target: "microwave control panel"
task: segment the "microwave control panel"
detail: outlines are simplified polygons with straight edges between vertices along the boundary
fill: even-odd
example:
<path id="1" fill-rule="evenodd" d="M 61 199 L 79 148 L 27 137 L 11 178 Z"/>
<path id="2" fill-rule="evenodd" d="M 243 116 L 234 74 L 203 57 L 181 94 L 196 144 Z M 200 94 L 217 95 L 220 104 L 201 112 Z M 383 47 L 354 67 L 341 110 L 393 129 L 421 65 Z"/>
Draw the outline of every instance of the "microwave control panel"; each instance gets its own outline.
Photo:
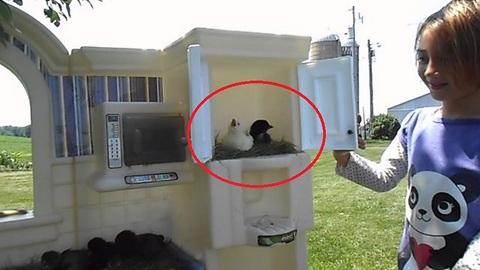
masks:
<path id="1" fill-rule="evenodd" d="M 108 167 L 112 169 L 118 168 L 122 168 L 122 153 L 120 127 L 120 114 L 107 114 L 106 117 L 107 146 L 107 151 Z"/>

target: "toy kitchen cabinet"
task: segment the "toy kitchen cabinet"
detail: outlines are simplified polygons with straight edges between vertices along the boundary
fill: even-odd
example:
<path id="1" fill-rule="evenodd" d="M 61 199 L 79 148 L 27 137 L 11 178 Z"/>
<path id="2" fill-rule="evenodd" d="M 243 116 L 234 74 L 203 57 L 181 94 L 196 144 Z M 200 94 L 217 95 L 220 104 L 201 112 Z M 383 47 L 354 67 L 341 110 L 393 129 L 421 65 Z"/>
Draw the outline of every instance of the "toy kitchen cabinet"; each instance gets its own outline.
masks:
<path id="1" fill-rule="evenodd" d="M 189 81 L 189 97 L 190 113 L 195 112 L 191 125 L 191 143 L 197 158 L 194 162 L 202 164 L 211 172 L 200 176 L 208 183 L 209 199 L 209 247 L 205 260 L 208 269 L 308 269 L 306 232 L 314 226 L 314 218 L 311 169 L 292 180 L 280 185 L 272 184 L 295 176 L 307 167 L 321 149 L 355 149 L 357 145 L 356 117 L 352 75 L 352 60 L 350 56 L 314 61 L 307 60 L 311 39 L 307 37 L 225 31 L 206 29 L 196 29 L 173 46 L 180 46 L 187 54 Z M 302 149 L 303 153 L 220 160 L 212 160 L 215 141 L 224 134 L 231 119 L 237 119 L 246 131 L 255 119 L 267 119 L 274 127 L 270 132 L 272 137 L 292 142 Z M 290 91 L 288 87 L 298 90 L 301 94 Z M 240 185 L 223 182 L 222 178 Z M 265 188 L 254 188 L 270 185 Z"/>

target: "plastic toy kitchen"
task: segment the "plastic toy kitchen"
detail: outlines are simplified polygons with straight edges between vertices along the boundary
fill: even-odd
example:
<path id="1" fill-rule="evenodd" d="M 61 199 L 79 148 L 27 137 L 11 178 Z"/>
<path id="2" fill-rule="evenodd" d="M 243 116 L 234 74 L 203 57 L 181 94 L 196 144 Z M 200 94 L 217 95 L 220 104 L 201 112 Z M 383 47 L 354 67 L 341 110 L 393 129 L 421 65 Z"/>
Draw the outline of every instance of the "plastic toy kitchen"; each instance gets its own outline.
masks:
<path id="1" fill-rule="evenodd" d="M 0 62 L 15 72 L 24 83 L 32 105 L 32 136 L 34 160 L 34 211 L 26 216 L 0 218 L 0 265 L 24 263 L 46 250 L 59 250 L 84 247 L 89 239 L 97 235 L 110 240 L 121 230 L 127 229 L 140 233 L 161 233 L 208 270 L 263 269 L 308 269 L 306 232 L 314 227 L 312 176 L 310 170 L 281 185 L 264 188 L 250 188 L 229 184 L 216 178 L 211 173 L 241 184 L 262 185 L 283 180 L 298 174 L 308 166 L 319 149 L 355 149 L 357 140 L 351 56 L 314 61 L 308 59 L 311 37 L 196 28 L 163 49 L 133 49 L 82 47 L 69 53 L 51 33 L 32 18 L 18 10 L 14 10 L 18 32 L 5 28 L 4 33 L 10 42 L 0 50 Z M 300 153 L 214 160 L 213 155 L 216 141 L 225 133 L 232 119 L 236 119 L 246 131 L 255 119 L 266 119 L 274 126 L 269 132 L 272 138 L 291 142 L 299 147 Z M 283 88 L 267 84 L 244 84 L 223 91 L 205 100 L 215 90 L 230 84 L 253 80 L 275 82 L 296 89 L 315 104 L 322 116 L 326 129 L 322 129 L 322 121 L 312 106 L 302 97 Z M 203 100 L 194 118 L 190 115 Z M 193 159 L 191 148 L 199 160 Z"/>

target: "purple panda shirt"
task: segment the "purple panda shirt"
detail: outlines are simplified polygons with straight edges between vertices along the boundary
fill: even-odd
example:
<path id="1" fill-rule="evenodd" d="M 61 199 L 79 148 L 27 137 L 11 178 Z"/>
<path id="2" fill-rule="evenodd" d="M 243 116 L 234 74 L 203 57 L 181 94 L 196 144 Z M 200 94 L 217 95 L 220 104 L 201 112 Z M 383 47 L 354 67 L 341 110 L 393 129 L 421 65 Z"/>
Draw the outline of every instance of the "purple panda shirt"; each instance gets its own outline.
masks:
<path id="1" fill-rule="evenodd" d="M 394 189 L 401 180 L 406 178 L 408 182 L 405 203 L 405 224 L 398 255 L 398 268 L 402 270 L 451 269 L 461 257 L 462 266 L 471 259 L 462 258 L 467 247 L 476 254 L 480 254 L 480 245 L 471 245 L 480 241 L 480 163 L 480 119 L 444 119 L 435 115 L 437 108 L 422 108 L 414 111 L 405 118 L 397 135 L 381 156 L 381 162 L 373 162 L 353 152 L 346 167 L 336 166 L 336 173 L 356 183 L 373 190 L 383 192 Z"/>
<path id="2" fill-rule="evenodd" d="M 400 248 L 399 259 L 400 269 L 450 269 L 461 258 L 471 240 L 480 230 L 480 119 L 446 119 L 436 116 L 434 107 L 415 111 L 406 118 L 399 133 L 399 141 L 407 151 L 408 161 L 406 208 L 405 228 Z"/>

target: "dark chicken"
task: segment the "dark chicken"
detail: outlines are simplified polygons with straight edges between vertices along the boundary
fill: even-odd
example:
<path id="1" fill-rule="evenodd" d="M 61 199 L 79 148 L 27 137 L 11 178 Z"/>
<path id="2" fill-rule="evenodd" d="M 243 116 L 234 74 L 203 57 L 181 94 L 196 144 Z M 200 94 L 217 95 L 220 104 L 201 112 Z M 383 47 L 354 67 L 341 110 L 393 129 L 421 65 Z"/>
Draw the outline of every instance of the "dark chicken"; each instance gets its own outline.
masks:
<path id="1" fill-rule="evenodd" d="M 248 133 L 253 137 L 254 141 L 254 144 L 261 144 L 270 143 L 272 140 L 270 134 L 267 133 L 273 126 L 269 124 L 270 123 L 266 120 L 261 119 L 254 121 L 250 128 L 250 132 Z"/>

